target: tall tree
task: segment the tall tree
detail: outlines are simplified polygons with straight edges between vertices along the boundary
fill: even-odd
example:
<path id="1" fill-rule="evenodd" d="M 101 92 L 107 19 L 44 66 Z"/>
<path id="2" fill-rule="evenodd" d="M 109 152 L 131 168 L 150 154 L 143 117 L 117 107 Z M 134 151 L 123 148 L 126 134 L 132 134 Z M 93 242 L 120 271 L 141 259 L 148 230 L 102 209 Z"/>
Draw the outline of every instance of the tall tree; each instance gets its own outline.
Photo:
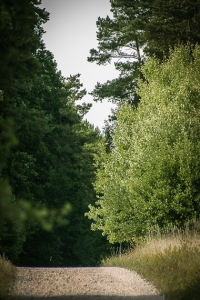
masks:
<path id="1" fill-rule="evenodd" d="M 1 96 L 0 140 L 2 141 L 0 148 L 1 178 L 0 206 L 3 220 L 1 224 L 0 241 L 0 251 L 17 265 L 49 266 L 67 264 L 97 264 L 101 255 L 97 245 L 102 249 L 106 249 L 106 242 L 98 235 L 90 232 L 90 221 L 85 218 L 84 214 L 89 203 L 93 203 L 96 199 L 92 183 L 94 177 L 93 154 L 96 150 L 92 145 L 101 138 L 99 132 L 86 122 L 83 121 L 83 116 L 89 109 L 91 105 L 76 106 L 76 101 L 82 98 L 86 92 L 79 80 L 80 74 L 64 78 L 57 69 L 57 65 L 52 54 L 46 50 L 41 38 L 44 31 L 41 26 L 48 18 L 48 13 L 44 10 L 39 8 L 40 1 L 2 1 L 0 7 L 3 22 L 1 24 L 0 31 L 1 37 L 2 65 L 0 82 Z M 15 223 L 17 216 L 24 221 L 25 229 L 17 227 Z M 69 216 L 69 208 L 65 203 L 70 203 L 72 212 Z M 62 223 L 63 227 L 58 227 Z M 49 231 L 54 226 L 54 230 Z"/>
<path id="2" fill-rule="evenodd" d="M 108 98 L 112 101 L 117 103 L 127 101 L 127 100 L 135 106 L 138 102 L 138 98 L 135 92 L 135 88 L 137 83 L 137 79 L 141 73 L 139 72 L 139 68 L 142 62 L 142 57 L 141 50 L 145 42 L 142 30 L 146 21 L 136 1 L 111 1 L 111 11 L 113 14 L 113 19 L 108 16 L 105 18 L 98 18 L 97 25 L 98 32 L 97 30 L 98 50 L 91 49 L 88 61 L 95 62 L 100 65 L 104 65 L 114 59 L 116 68 L 120 73 L 120 77 L 112 81 L 108 81 L 104 84 L 97 83 L 97 84 L 93 92 L 91 93 L 96 101 Z"/>
<path id="3" fill-rule="evenodd" d="M 199 31 L 200 19 L 200 1 L 180 0 L 181 1 L 172 0 L 165 2 L 161 0 L 155 0 L 151 2 L 148 11 L 148 15 L 149 21 L 146 25 L 145 32 L 145 36 L 147 41 L 147 45 L 144 50 L 148 55 L 156 55 L 159 59 L 168 56 L 169 52 L 169 48 L 174 48 L 174 46 L 184 44 L 182 45 L 187 45 L 189 42 L 191 45 L 200 44 L 200 35 Z"/>
<path id="4" fill-rule="evenodd" d="M 113 139 L 113 149 L 110 153 L 106 153 L 104 143 L 99 149 L 99 155 L 95 158 L 98 170 L 95 188 L 99 198 L 95 205 L 90 205 L 90 210 L 87 214 L 93 221 L 92 229 L 101 230 L 108 238 L 111 243 L 127 241 L 133 243 L 139 238 L 144 236 L 155 227 L 162 229 L 171 228 L 175 225 L 181 228 L 185 226 L 187 222 L 194 218 L 198 218 L 200 210 L 200 191 L 199 186 L 200 174 L 199 155 L 200 151 L 199 134 L 199 101 L 200 91 L 199 87 L 200 77 L 200 47 L 196 46 L 192 54 L 189 46 L 182 46 L 174 51 L 164 64 L 155 59 L 148 60 L 142 69 L 146 82 L 140 81 L 138 90 L 141 100 L 137 110 L 127 104 L 123 106 L 117 115 L 118 121 Z"/>
<path id="5" fill-rule="evenodd" d="M 7 207 L 6 211 L 2 209 L 1 220 L 8 215 L 13 214 L 17 217 L 17 215 L 13 205 L 14 198 L 3 168 L 5 168 L 7 159 L 12 146 L 16 145 L 17 141 L 14 132 L 14 119 L 12 118 L 16 111 L 19 105 L 17 98 L 18 89 L 25 90 L 29 89 L 34 77 L 34 70 L 36 70 L 38 66 L 38 62 L 34 55 L 39 45 L 41 36 L 43 31 L 41 24 L 47 21 L 48 17 L 48 13 L 44 10 L 39 8 L 40 1 L 6 1 L 2 0 L 0 4 L 0 13 L 1 17 L 0 30 L 0 45 L 0 61 L 1 65 L 0 76 L 0 83 L 1 99 L 0 104 L 1 118 L 1 128 L 0 137 L 1 143 L 0 148 L 0 152 L 5 154 L 1 155 L 0 169 L 1 183 L 3 186 L 0 200 L 1 206 Z"/>
<path id="6" fill-rule="evenodd" d="M 142 76 L 140 69 L 145 57 L 154 55 L 161 59 L 165 58 L 169 53 L 169 48 L 179 44 L 195 44 L 200 42 L 199 26 L 200 14 L 200 1 L 171 0 L 166 2 L 159 0 L 144 1 L 111 0 L 111 11 L 114 17 L 98 18 L 97 25 L 97 33 L 98 49 L 90 49 L 90 56 L 87 60 L 102 65 L 109 63 L 114 60 L 116 69 L 121 73 L 118 78 L 102 84 L 98 82 L 92 93 L 95 101 L 101 101 L 106 98 L 118 104 L 126 102 L 137 105 L 139 98 L 136 92 L 137 82 L 138 78 Z"/>

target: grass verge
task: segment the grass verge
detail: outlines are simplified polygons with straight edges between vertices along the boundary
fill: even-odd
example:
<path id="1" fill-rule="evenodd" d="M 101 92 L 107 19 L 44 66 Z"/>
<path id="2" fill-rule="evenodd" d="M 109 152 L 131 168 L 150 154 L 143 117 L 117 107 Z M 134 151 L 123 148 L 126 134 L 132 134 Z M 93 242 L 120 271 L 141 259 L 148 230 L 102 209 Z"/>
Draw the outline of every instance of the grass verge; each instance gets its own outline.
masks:
<path id="1" fill-rule="evenodd" d="M 0 299 L 4 299 L 8 297 L 10 294 L 11 293 L 15 278 L 16 278 L 16 267 L 12 265 L 12 263 L 5 258 L 0 256 Z"/>
<path id="2" fill-rule="evenodd" d="M 170 300 L 200 300 L 200 234 L 193 232 L 186 232 L 184 233 L 179 233 L 175 235 L 161 236 L 158 238 L 150 238 L 143 243 L 127 253 L 120 255 L 108 258 L 101 263 L 105 266 L 115 266 L 127 268 L 135 271 L 148 281 L 152 283 L 159 290 L 161 294 L 165 295 L 165 299 Z"/>

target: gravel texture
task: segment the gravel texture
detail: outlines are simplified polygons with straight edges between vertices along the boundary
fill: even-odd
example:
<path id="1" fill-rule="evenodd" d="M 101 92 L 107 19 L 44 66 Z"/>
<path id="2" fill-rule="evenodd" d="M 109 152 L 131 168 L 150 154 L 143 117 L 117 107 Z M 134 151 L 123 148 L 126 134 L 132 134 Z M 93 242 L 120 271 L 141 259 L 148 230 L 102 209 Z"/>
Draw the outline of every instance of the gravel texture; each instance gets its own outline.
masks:
<path id="1" fill-rule="evenodd" d="M 131 300 L 162 300 L 165 298 L 158 293 L 154 287 L 145 281 L 135 272 L 122 268 L 115 267 L 71 268 L 35 268 L 21 267 L 17 269 L 18 273 L 14 289 L 14 298 L 21 299 L 40 299 L 49 298 L 58 300 L 71 299 L 77 300 L 80 299 L 87 299 L 91 300 L 98 299 L 120 300 L 124 299 Z"/>

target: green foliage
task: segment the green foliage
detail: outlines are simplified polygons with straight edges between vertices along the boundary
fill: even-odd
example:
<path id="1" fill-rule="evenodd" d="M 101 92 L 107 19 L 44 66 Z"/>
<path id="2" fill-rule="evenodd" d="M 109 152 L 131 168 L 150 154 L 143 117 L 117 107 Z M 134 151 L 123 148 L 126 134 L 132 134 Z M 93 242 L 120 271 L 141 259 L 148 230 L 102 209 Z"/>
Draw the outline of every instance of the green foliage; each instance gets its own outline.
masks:
<path id="1" fill-rule="evenodd" d="M 145 42 L 141 28 L 143 28 L 145 21 L 143 14 L 138 8 L 138 4 L 134 1 L 111 1 L 111 11 L 113 14 L 113 18 L 108 17 L 104 18 L 98 18 L 97 25 L 98 32 L 97 30 L 98 49 L 90 49 L 90 57 L 88 57 L 88 61 L 95 62 L 100 65 L 104 65 L 114 60 L 116 69 L 120 72 L 119 78 L 109 81 L 104 84 L 97 83 L 96 87 L 91 94 L 93 95 L 95 101 L 102 100 L 106 98 L 116 103 L 125 103 L 127 100 L 134 105 L 137 105 L 139 99 L 136 94 L 135 90 L 137 83 L 137 79 L 140 74 L 139 68 L 142 62 L 141 50 Z"/>
<path id="2" fill-rule="evenodd" d="M 92 229 L 101 230 L 108 238 L 111 243 L 127 241 L 131 243 L 144 236 L 155 225 L 161 228 L 177 226 L 183 228 L 188 220 L 199 216 L 200 209 L 199 186 L 200 173 L 199 156 L 200 151 L 199 134 L 199 100 L 200 93 L 199 84 L 200 80 L 199 65 L 200 49 L 197 45 L 191 54 L 190 47 L 183 47 L 177 48 L 166 62 L 160 63 L 155 59 L 150 59 L 143 68 L 143 73 L 147 81 L 140 81 L 138 92 L 141 98 L 141 102 L 137 110 L 128 105 L 124 105 L 116 116 L 118 121 L 113 138 L 113 150 L 107 154 L 103 143 L 99 149 L 99 154 L 96 158 L 96 165 L 98 169 L 95 188 L 99 198 L 95 206 L 91 205 L 90 210 L 87 214 L 89 218 L 93 220 Z"/>
<path id="3" fill-rule="evenodd" d="M 169 54 L 169 47 L 173 48 L 178 45 L 186 45 L 189 43 L 195 45 L 196 43 L 200 44 L 200 35 L 198 30 L 199 26 L 200 14 L 200 0 L 194 1 L 184 0 L 178 1 L 174 0 L 166 2 L 159 0 L 155 0 L 152 4 L 148 5 L 148 10 L 145 12 L 148 16 L 149 22 L 146 23 L 145 32 L 145 37 L 147 41 L 147 45 L 144 50 L 147 53 L 151 55 L 154 54 L 158 57 L 162 57 Z"/>
<path id="4" fill-rule="evenodd" d="M 13 84 L 14 84 L 16 78 L 23 78 L 23 82 L 27 81 L 25 75 L 27 78 L 34 77 L 34 73 L 38 66 L 37 61 L 34 56 L 36 51 L 39 46 L 41 37 L 44 31 L 41 25 L 48 20 L 48 14 L 44 9 L 38 8 L 41 1 L 37 0 L 30 1 L 22 0 L 10 1 L 2 0 L 0 4 L 0 14 L 1 18 L 0 27 L 1 40 L 0 61 L 1 66 L 0 75 L 1 79 L 0 84 L 0 89 L 4 91 L 6 99 L 8 99 L 10 93 L 14 88 Z"/>
<path id="5" fill-rule="evenodd" d="M 0 177 L 2 177 L 2 173 L 3 169 L 6 165 L 6 161 L 8 156 L 9 156 L 11 147 L 12 147 L 17 144 L 17 140 L 15 136 L 14 137 L 13 123 L 11 119 L 7 119 L 5 120 L 1 115 L 0 117 Z M 5 179 L 1 179 L 0 184 L 0 227 L 5 217 L 6 217 L 12 213 L 12 209 L 9 208 L 13 207 L 13 197 L 11 192 L 11 188 L 7 179 L 3 178 Z M 3 93 L 4 92 L 0 91 L 0 102 L 3 101 Z"/>
<path id="6" fill-rule="evenodd" d="M 102 249 L 106 248 L 106 243 L 99 235 L 90 231 L 90 222 L 84 215 L 89 203 L 94 203 L 96 198 L 92 183 L 94 176 L 93 155 L 96 151 L 96 142 L 101 139 L 99 131 L 83 120 L 83 116 L 89 109 L 91 105 L 76 106 L 76 100 L 80 100 L 86 93 L 80 82 L 80 74 L 64 78 L 58 70 L 52 53 L 47 50 L 41 38 L 44 31 L 41 25 L 48 20 L 48 13 L 43 9 L 39 8 L 40 1 L 1 1 L 0 8 L 1 19 L 0 26 L 1 44 L 0 97 L 0 189 L 0 253 L 5 255 L 14 263 L 19 265 L 46 266 L 85 264 L 95 263 L 99 262 L 100 252 L 95 245 Z M 91 251 L 89 258 L 87 248 L 92 239 L 95 251 Z"/>
<path id="7" fill-rule="evenodd" d="M 33 76 L 30 75 L 38 68 L 38 62 L 34 55 L 40 42 L 41 35 L 43 31 L 40 25 L 48 19 L 48 14 L 43 10 L 38 7 L 39 1 L 35 0 L 36 1 L 1 1 L 0 8 L 1 19 L 0 26 L 1 43 L 0 52 L 1 67 L 0 76 L 0 88 L 1 92 L 0 103 L 0 109 L 1 113 L 0 120 L 0 173 L 1 182 L 0 203 L 1 212 L 0 215 L 1 222 L 3 222 L 5 218 L 15 216 L 16 221 L 18 221 L 19 211 L 16 206 L 16 198 L 13 194 L 13 188 L 7 175 L 6 169 L 10 160 L 11 151 L 15 145 L 19 142 L 16 137 L 15 130 L 16 124 L 14 121 L 13 114 L 17 111 L 20 100 L 18 96 L 19 94 L 19 90 L 25 91 L 30 88 L 30 84 L 32 80 Z M 24 106 L 26 101 L 22 101 Z"/>
<path id="8" fill-rule="evenodd" d="M 116 0 L 110 0 L 111 6 L 112 17 L 98 18 L 97 23 L 97 37 L 98 45 L 97 49 L 91 49 L 88 61 L 95 62 L 100 65 L 105 65 L 113 60 L 117 70 L 120 72 L 119 77 L 111 81 L 108 81 L 102 84 L 98 82 L 92 93 L 95 101 L 101 101 L 106 98 L 118 104 L 129 103 L 136 107 L 140 99 L 136 92 L 138 78 L 144 78 L 140 69 L 147 57 L 155 56 L 162 59 L 168 56 L 170 47 L 173 48 L 177 45 L 186 45 L 189 43 L 194 45 L 200 42 L 199 27 L 200 1 L 178 1 L 174 0 L 166 2 L 161 0 L 147 1 L 142 0 L 138 1 Z"/>

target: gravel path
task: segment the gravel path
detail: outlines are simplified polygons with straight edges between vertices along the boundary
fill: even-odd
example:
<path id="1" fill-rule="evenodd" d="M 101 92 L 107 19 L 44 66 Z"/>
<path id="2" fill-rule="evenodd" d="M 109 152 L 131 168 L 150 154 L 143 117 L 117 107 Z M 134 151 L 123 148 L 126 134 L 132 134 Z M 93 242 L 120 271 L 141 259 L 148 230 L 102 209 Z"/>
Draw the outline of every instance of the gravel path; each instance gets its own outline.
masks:
<path id="1" fill-rule="evenodd" d="M 136 273 L 123 268 L 113 267 L 75 268 L 28 268 L 20 267 L 18 270 L 18 274 L 15 286 L 15 296 L 18 299 L 42 299 L 47 298 L 57 300 L 72 299 L 76 300 L 83 299 L 87 299 L 92 300 L 96 299 L 103 300 L 107 299 L 112 300 L 120 300 L 124 299 L 129 300 L 164 300 L 163 296 L 159 295 L 153 286 L 152 286 L 146 282 Z"/>

